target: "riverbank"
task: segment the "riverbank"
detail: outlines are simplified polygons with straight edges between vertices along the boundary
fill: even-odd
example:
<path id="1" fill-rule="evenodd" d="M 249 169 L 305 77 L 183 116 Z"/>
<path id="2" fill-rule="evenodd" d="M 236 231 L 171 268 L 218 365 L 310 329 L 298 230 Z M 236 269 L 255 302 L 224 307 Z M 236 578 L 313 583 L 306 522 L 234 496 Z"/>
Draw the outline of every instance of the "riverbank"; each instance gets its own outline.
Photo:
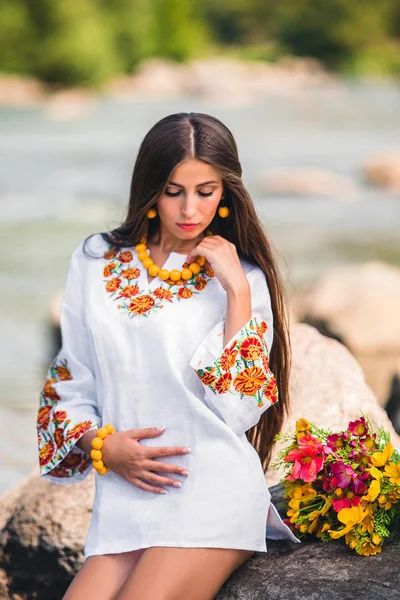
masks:
<path id="1" fill-rule="evenodd" d="M 184 96 L 191 96 L 206 100 L 217 100 L 223 104 L 236 105 L 245 105 L 266 95 L 289 97 L 294 97 L 310 88 L 325 85 L 339 85 L 339 77 L 327 71 L 319 61 L 305 58 L 285 57 L 274 63 L 263 61 L 247 60 L 226 56 L 227 57 L 198 59 L 183 63 L 162 59 L 149 59 L 142 62 L 135 72 L 130 75 L 118 75 L 111 78 L 98 88 L 80 86 L 64 88 L 46 85 L 35 78 L 0 74 L 0 106 L 18 108 L 46 106 L 51 117 L 58 118 L 71 118 L 88 113 L 95 102 L 102 98 L 109 98 L 119 101 L 128 101 L 145 99 L 162 100 Z"/>

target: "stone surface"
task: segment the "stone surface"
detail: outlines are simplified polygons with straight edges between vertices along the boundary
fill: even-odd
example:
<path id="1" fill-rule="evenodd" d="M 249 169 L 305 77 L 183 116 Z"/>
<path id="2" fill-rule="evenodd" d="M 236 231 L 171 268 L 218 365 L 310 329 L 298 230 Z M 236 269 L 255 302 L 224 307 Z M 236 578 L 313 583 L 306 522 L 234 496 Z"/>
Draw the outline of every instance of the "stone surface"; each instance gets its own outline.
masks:
<path id="1" fill-rule="evenodd" d="M 68 486 L 56 485 L 39 478 L 37 469 L 29 477 L 13 490 L 0 497 L 0 600 L 59 600 L 83 561 L 83 546 L 91 515 L 94 493 L 94 472 L 83 482 Z M 367 558 L 355 557 L 337 541 L 328 546 L 321 543 L 293 544 L 289 542 L 268 542 L 269 554 L 257 554 L 227 581 L 218 596 L 218 600 L 299 599 L 323 600 L 370 597 L 354 594 L 354 581 L 358 582 L 356 592 L 362 594 L 363 585 L 367 585 L 368 594 L 374 594 L 374 600 L 397 598 L 394 585 L 398 570 L 393 568 L 395 551 L 399 550 L 397 541 L 387 544 L 382 556 Z M 342 344 L 321 335 L 312 327 L 296 323 L 292 326 L 293 368 L 291 381 L 292 411 L 283 429 L 292 429 L 297 418 L 302 417 L 308 418 L 317 424 L 335 429 L 345 427 L 350 419 L 357 418 L 363 409 L 376 425 L 382 424 L 391 432 L 393 444 L 400 447 L 400 441 L 391 427 L 386 415 L 365 383 L 362 371 L 350 353 Z M 268 470 L 267 481 L 269 485 L 279 480 L 279 474 Z"/>
<path id="2" fill-rule="evenodd" d="M 19 597 L 29 600 L 58 600 L 69 584 L 83 560 L 83 544 L 89 524 L 94 495 L 94 473 L 88 476 L 87 481 L 67 486 L 55 485 L 39 478 L 37 469 L 15 489 L 0 498 L 0 592 L 0 600 L 15 600 Z"/>
<path id="3" fill-rule="evenodd" d="M 358 196 L 357 190 L 351 180 L 328 170 L 302 167 L 303 168 L 295 168 L 277 169 L 267 172 L 261 177 L 260 186 L 263 193 L 274 195 L 320 196 L 325 197 L 333 197 L 338 200 L 347 202 L 357 200 Z"/>
<path id="4" fill-rule="evenodd" d="M 400 433 L 400 362 L 394 374 L 392 379 L 389 397 L 386 405 L 386 409 L 391 420 L 397 432 Z"/>
<path id="5" fill-rule="evenodd" d="M 325 335 L 341 341 L 349 348 L 363 368 L 368 382 L 381 404 L 385 404 L 389 394 L 391 381 L 400 358 L 400 268 L 376 261 L 367 263 L 336 267 L 330 270 L 315 283 L 308 292 L 299 295 L 294 304 L 294 308 L 300 320 L 314 326 Z"/>
<path id="6" fill-rule="evenodd" d="M 324 543 L 313 538 L 299 544 L 283 541 L 267 541 L 268 554 L 257 553 L 228 579 L 217 595 L 215 600 L 364 600 L 368 599 L 381 600 L 398 600 L 400 596 L 400 573 L 398 567 L 398 552 L 400 552 L 400 523 L 383 547 L 382 553 L 372 557 L 362 557 L 349 550 L 341 540 Z M 273 502 L 279 507 L 283 500 L 281 486 L 277 486 L 271 490 Z"/>
<path id="7" fill-rule="evenodd" d="M 400 192 L 400 151 L 397 147 L 374 155 L 367 158 L 362 166 L 362 173 L 366 180 L 389 191 Z"/>

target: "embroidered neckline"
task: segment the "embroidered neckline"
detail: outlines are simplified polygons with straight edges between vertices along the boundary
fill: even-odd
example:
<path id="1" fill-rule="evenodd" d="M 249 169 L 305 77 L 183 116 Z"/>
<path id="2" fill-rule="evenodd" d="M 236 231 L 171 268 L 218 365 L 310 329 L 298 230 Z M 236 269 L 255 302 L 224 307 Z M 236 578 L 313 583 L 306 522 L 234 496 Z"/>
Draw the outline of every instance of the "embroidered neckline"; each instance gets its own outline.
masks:
<path id="1" fill-rule="evenodd" d="M 169 279 L 160 282 L 158 287 L 141 290 L 138 282 L 142 271 L 138 266 L 138 260 L 134 251 L 113 247 L 103 254 L 107 263 L 104 267 L 103 274 L 106 291 L 114 301 L 119 301 L 117 307 L 131 318 L 140 315 L 148 317 L 150 313 L 163 308 L 166 303 L 171 303 L 175 300 L 180 301 L 188 299 L 201 292 L 215 275 L 214 271 L 206 263 L 199 274 L 195 275 L 189 280 L 173 281 Z M 147 279 L 147 270 L 144 271 Z"/>

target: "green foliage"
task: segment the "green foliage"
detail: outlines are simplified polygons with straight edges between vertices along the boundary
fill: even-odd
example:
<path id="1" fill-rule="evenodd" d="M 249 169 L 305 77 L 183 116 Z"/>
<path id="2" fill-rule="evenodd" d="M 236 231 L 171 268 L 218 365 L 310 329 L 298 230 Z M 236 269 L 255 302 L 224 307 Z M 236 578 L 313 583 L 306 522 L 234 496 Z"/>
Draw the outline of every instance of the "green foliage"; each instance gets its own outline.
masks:
<path id="1" fill-rule="evenodd" d="M 85 83 L 97 84 L 103 81 L 119 68 L 118 59 L 113 46 L 112 35 L 103 18 L 98 12 L 91 0 L 68 0 L 68 2 L 54 2 L 50 0 L 37 0 L 35 4 L 36 8 L 32 15 L 41 41 L 38 45 L 35 59 L 35 74 L 47 82 L 61 82 L 65 84 Z"/>
<path id="2" fill-rule="evenodd" d="M 11 2 L 8 0 L 0 0 L 0 69 L 5 72 L 30 73 L 30 55 L 35 42 L 35 37 L 34 32 L 28 11 L 26 6 L 24 0 L 14 0 Z"/>
<path id="3" fill-rule="evenodd" d="M 285 53 L 318 58 L 331 67 L 343 70 L 351 74 L 400 74 L 399 44 L 400 30 L 400 3 L 396 0 L 269 0 L 172 0 L 0 0 L 0 70 L 33 75 L 47 82 L 68 85 L 85 84 L 98 85 L 117 72 L 131 73 L 147 57 L 160 57 L 181 61 L 200 55 L 226 54 L 252 60 L 276 61 Z"/>
<path id="4" fill-rule="evenodd" d="M 153 0 L 155 8 L 155 54 L 162 57 L 173 59 L 177 61 L 183 61 L 198 53 L 199 49 L 206 43 L 208 35 L 205 25 L 194 17 L 193 4 L 193 0 Z"/>
<path id="5" fill-rule="evenodd" d="M 337 67 L 355 52 L 380 43 L 390 35 L 391 23 L 391 17 L 396 9 L 397 0 L 345 0 L 331 0 L 327 2 L 323 0 L 276 0 L 275 6 L 273 27 L 274 33 L 287 48 L 291 52 L 298 55 L 318 57 L 331 66 Z"/>

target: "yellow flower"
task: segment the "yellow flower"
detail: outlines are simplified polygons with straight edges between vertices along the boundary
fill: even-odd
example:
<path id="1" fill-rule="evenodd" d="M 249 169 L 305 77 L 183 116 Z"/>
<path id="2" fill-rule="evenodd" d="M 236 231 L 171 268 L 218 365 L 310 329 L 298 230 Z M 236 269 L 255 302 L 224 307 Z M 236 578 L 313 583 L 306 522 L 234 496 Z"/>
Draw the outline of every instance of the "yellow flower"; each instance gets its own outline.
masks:
<path id="1" fill-rule="evenodd" d="M 309 484 L 305 484 L 301 486 L 297 486 L 290 494 L 292 498 L 298 499 L 302 501 L 302 502 L 306 502 L 309 500 L 314 499 L 317 494 L 316 490 Z"/>
<path id="2" fill-rule="evenodd" d="M 302 418 L 296 421 L 296 435 L 297 439 L 298 439 L 304 435 L 305 433 L 311 429 L 311 425 L 310 424 L 306 419 Z"/>
<path id="3" fill-rule="evenodd" d="M 303 533 L 307 533 L 308 531 L 308 524 L 304 523 L 300 525 L 300 532 Z"/>
<path id="4" fill-rule="evenodd" d="M 392 462 L 388 462 L 390 463 L 385 466 L 384 474 L 390 479 L 391 483 L 395 484 L 400 487 L 400 464 L 396 464 Z"/>
<path id="5" fill-rule="evenodd" d="M 371 539 L 373 544 L 377 545 L 381 544 L 383 540 L 382 537 L 377 534 L 378 533 L 373 533 Z"/>
<path id="6" fill-rule="evenodd" d="M 373 465 L 369 470 L 370 475 L 375 479 L 380 480 L 382 477 L 382 472 L 375 467 Z"/>
<path id="7" fill-rule="evenodd" d="M 325 516 L 326 512 L 327 513 L 330 508 L 332 504 L 332 499 L 329 499 L 325 504 L 321 512 L 321 516 Z"/>
<path id="8" fill-rule="evenodd" d="M 380 487 L 380 483 L 377 479 L 373 479 L 368 489 L 368 493 L 363 496 L 362 495 L 362 499 L 368 501 L 368 502 L 372 502 L 377 498 L 380 493 L 381 489 Z"/>
<path id="9" fill-rule="evenodd" d="M 329 530 L 329 534 L 333 539 L 337 539 L 348 533 L 355 525 L 360 524 L 369 513 L 359 505 L 349 508 L 345 508 L 339 511 L 337 515 L 338 520 L 346 526 L 343 529 L 335 531 L 336 530 Z"/>
<path id="10" fill-rule="evenodd" d="M 289 509 L 287 512 L 287 516 L 290 517 L 290 521 L 291 523 L 295 523 L 300 514 L 301 513 L 297 510 L 293 509 Z"/>
<path id="11" fill-rule="evenodd" d="M 360 536 L 358 532 L 356 530 L 352 530 L 346 534 L 345 539 L 346 544 L 352 549 L 355 549 L 358 544 L 360 540 Z"/>
<path id="12" fill-rule="evenodd" d="M 389 491 L 386 496 L 382 493 L 378 498 L 378 502 L 381 508 L 385 508 L 383 509 L 388 510 L 391 508 L 392 504 L 397 504 L 398 500 L 397 494 Z"/>
<path id="13" fill-rule="evenodd" d="M 309 521 L 313 521 L 318 518 L 321 514 L 321 511 L 319 510 L 314 510 L 308 515 L 308 519 Z"/>
<path id="14" fill-rule="evenodd" d="M 365 540 L 362 544 L 361 548 L 356 552 L 360 555 L 369 556 L 374 555 L 380 552 L 381 552 L 381 545 L 376 546 L 369 540 Z"/>
<path id="15" fill-rule="evenodd" d="M 288 504 L 289 507 L 293 509 L 298 510 L 300 509 L 300 501 L 297 499 L 291 499 Z"/>
<path id="16" fill-rule="evenodd" d="M 362 533 L 372 533 L 374 529 L 374 517 L 373 515 L 370 511 L 368 514 L 360 525 L 360 529 Z"/>
<path id="17" fill-rule="evenodd" d="M 390 459 L 394 450 L 393 446 L 389 441 L 382 452 L 376 452 L 372 454 L 371 459 L 373 466 L 378 467 L 384 466 Z"/>
<path id="18" fill-rule="evenodd" d="M 318 518 L 315 519 L 315 520 L 311 522 L 308 529 L 308 533 L 312 533 L 317 529 L 318 523 Z"/>

